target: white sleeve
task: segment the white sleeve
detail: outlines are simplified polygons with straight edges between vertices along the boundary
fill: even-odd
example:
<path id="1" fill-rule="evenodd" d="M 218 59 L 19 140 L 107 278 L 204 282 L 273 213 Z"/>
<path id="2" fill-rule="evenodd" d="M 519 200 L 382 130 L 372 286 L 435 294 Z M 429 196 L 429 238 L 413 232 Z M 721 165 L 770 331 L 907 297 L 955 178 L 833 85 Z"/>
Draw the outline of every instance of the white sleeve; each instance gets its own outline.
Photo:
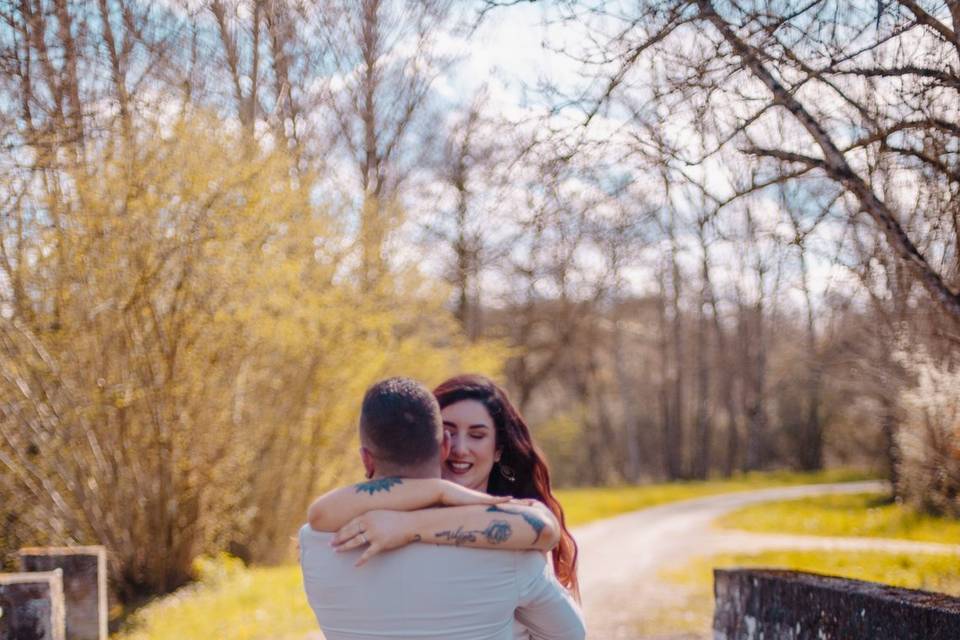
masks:
<path id="1" fill-rule="evenodd" d="M 517 553 L 517 576 L 519 591 L 519 601 L 515 618 L 528 629 L 533 640 L 584 640 L 586 633 L 585 624 L 579 607 L 567 590 L 557 581 L 543 554 L 535 551 Z"/>

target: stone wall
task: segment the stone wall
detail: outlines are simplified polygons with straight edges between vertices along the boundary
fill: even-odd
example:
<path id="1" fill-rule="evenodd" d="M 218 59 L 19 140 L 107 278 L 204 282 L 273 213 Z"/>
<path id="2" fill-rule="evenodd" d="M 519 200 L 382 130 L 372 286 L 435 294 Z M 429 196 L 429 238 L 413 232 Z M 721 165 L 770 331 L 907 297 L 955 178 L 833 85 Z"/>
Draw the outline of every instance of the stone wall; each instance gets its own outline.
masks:
<path id="1" fill-rule="evenodd" d="M 713 627 L 715 640 L 960 640 L 960 599 L 940 594 L 892 587 L 886 585 L 790 571 L 741 569 L 719 570 L 714 571 L 715 610 Z"/>

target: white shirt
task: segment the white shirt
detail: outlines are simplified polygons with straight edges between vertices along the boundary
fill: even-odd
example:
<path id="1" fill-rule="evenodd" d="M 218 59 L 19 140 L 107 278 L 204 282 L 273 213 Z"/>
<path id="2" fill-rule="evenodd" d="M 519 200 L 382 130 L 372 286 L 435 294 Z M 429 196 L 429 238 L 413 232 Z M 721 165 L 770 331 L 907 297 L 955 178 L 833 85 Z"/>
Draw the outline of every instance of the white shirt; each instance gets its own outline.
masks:
<path id="1" fill-rule="evenodd" d="M 362 550 L 337 553 L 330 545 L 333 534 L 316 532 L 305 524 L 300 531 L 301 565 L 306 595 L 327 640 L 379 640 L 384 638 L 466 640 L 511 640 L 514 636 L 514 618 L 527 629 L 534 640 L 584 640 L 585 630 L 581 612 L 566 590 L 557 582 L 542 553 L 535 551 L 520 552 L 422 544 L 412 544 L 399 549 L 379 554 L 360 567 L 353 566 Z"/>

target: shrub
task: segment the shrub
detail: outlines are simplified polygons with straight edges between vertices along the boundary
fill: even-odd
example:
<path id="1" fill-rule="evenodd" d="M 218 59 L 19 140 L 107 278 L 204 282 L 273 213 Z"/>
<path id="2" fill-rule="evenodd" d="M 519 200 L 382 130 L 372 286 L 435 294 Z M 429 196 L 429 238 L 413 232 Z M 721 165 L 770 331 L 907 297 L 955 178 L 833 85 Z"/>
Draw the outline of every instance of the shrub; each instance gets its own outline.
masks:
<path id="1" fill-rule="evenodd" d="M 902 352 L 899 357 L 901 363 L 914 379 L 914 384 L 901 393 L 903 421 L 897 437 L 901 454 L 899 474 L 901 494 L 909 501 L 930 512 L 960 517 L 960 367 L 946 359 L 935 358 L 923 347 L 915 348 L 908 356 Z"/>

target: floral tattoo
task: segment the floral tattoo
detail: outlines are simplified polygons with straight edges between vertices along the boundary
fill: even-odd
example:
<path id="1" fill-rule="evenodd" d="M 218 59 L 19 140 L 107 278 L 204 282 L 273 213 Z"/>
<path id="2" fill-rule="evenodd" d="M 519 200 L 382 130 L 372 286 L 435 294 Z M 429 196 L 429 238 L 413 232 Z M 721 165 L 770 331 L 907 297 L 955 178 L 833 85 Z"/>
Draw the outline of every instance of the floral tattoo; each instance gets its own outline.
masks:
<path id="1" fill-rule="evenodd" d="M 371 495 L 381 491 L 389 492 L 393 486 L 402 484 L 402 479 L 397 477 L 385 477 L 364 482 L 356 485 L 356 493 L 361 493 L 365 492 Z"/>

